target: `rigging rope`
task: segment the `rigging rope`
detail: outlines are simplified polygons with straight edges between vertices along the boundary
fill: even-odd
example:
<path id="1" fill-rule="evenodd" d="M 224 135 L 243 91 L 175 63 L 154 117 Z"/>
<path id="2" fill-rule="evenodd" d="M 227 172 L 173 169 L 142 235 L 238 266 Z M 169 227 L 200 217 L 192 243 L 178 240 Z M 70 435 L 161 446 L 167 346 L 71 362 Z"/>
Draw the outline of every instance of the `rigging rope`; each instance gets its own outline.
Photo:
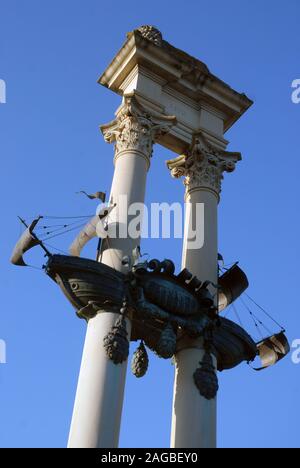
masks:
<path id="1" fill-rule="evenodd" d="M 41 239 L 42 241 L 43 242 L 57 237 L 73 231 L 85 226 L 87 224 L 85 223 L 84 223 L 80 225 L 72 228 L 70 229 L 65 230 L 64 232 L 52 235 L 43 239 Z"/>
<path id="2" fill-rule="evenodd" d="M 61 225 L 46 226 L 42 226 L 36 229 L 37 230 L 43 231 L 48 228 L 48 232 L 44 233 L 47 236 L 54 234 L 54 233 L 62 231 L 62 235 L 66 232 L 65 229 L 71 227 L 71 226 L 75 226 L 77 229 L 77 226 L 80 227 L 82 223 L 78 219 L 78 221 L 72 223 Z M 61 226 L 56 229 L 50 229 L 58 226 Z M 80 225 L 77 224 L 80 223 Z M 42 232 L 41 233 L 42 235 Z"/>
<path id="3" fill-rule="evenodd" d="M 56 228 L 61 227 L 61 228 L 69 226 L 65 224 L 55 224 L 57 225 L 42 226 L 38 226 L 34 229 L 37 231 L 38 230 L 43 230 L 51 228 Z"/>
<path id="4" fill-rule="evenodd" d="M 277 325 L 281 328 L 282 331 L 285 331 L 284 327 L 277 322 L 268 312 L 246 293 L 245 292 L 246 297 L 252 302 L 271 320 Z"/>
<path id="5" fill-rule="evenodd" d="M 91 218 L 95 215 L 93 214 L 89 215 L 71 216 L 41 216 L 41 219 L 52 220 L 60 220 L 77 219 L 86 219 Z M 25 219 L 31 221 L 37 218 L 37 216 L 26 216 Z"/>
<path id="6" fill-rule="evenodd" d="M 42 218 L 47 219 L 84 219 L 91 218 L 95 215 L 88 215 L 82 216 L 82 215 L 80 216 L 45 216 Z"/>
<path id="7" fill-rule="evenodd" d="M 56 251 L 61 253 L 65 255 L 69 255 L 69 252 L 62 250 L 48 243 L 44 242 L 44 245 L 46 245 L 46 247 L 50 247 L 52 249 L 56 250 Z"/>
<path id="8" fill-rule="evenodd" d="M 267 333 L 272 335 L 272 333 L 263 323 L 251 310 L 247 305 L 241 296 L 240 300 L 246 309 L 249 313 L 254 322 L 255 326 L 261 337 L 263 339 L 265 338 L 261 330 L 260 326 L 264 328 L 267 332 Z"/>
<path id="9" fill-rule="evenodd" d="M 64 233 L 64 229 L 68 228 L 68 227 L 72 225 L 63 225 L 65 226 L 60 228 L 54 229 L 50 229 L 50 228 L 49 226 L 48 228 L 49 230 L 46 232 L 41 231 L 41 235 L 49 236 L 50 235 L 54 234 L 54 233 L 62 231 L 62 235 Z"/>
<path id="10" fill-rule="evenodd" d="M 268 334 L 272 335 L 272 333 L 268 327 L 264 324 L 250 308 L 245 302 L 242 296 L 239 299 L 250 315 L 258 332 L 262 337 L 263 340 L 265 338 L 264 337 L 260 328 L 261 327 L 262 327 L 266 330 Z M 285 330 L 283 326 L 277 321 L 261 306 L 252 298 L 245 292 L 245 296 L 258 308 L 274 323 L 284 332 Z M 224 264 L 222 267 L 218 267 L 220 268 L 218 269 L 224 273 L 228 270 Z M 234 304 L 232 304 L 234 310 L 240 322 L 240 319 L 238 315 L 237 310 Z M 227 317 L 231 311 L 230 307 L 225 317 Z M 235 263 L 231 264 L 234 265 Z"/>

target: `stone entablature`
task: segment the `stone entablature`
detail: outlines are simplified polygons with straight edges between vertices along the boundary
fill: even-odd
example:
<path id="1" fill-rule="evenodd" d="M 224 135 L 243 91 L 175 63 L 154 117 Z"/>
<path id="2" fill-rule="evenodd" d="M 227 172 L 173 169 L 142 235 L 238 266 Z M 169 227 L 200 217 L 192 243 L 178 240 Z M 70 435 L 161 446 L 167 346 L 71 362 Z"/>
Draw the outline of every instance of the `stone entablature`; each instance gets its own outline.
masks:
<path id="1" fill-rule="evenodd" d="M 193 135 L 201 131 L 210 135 L 213 139 L 218 140 L 217 144 L 225 149 L 228 142 L 224 139 L 224 134 L 241 116 L 253 103 L 245 94 L 237 92 L 210 72 L 207 66 L 199 60 L 176 48 L 164 40 L 160 32 L 152 26 L 145 25 L 127 34 L 127 40 L 100 78 L 99 83 L 121 95 L 134 92 L 145 109 L 164 115 L 176 115 L 177 121 L 170 132 L 160 137 L 159 142 L 164 146 L 179 154 L 186 152 L 192 143 Z"/>

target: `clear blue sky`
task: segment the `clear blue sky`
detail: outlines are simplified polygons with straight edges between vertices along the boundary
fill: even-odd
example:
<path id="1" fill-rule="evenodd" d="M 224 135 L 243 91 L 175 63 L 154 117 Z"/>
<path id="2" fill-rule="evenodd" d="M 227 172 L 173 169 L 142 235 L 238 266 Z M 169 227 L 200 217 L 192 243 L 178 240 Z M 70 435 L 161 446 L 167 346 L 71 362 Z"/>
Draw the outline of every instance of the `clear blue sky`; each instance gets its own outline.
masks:
<path id="1" fill-rule="evenodd" d="M 239 259 L 251 282 L 250 293 L 286 326 L 290 341 L 300 337 L 298 293 L 299 287 L 299 136 L 300 106 L 291 103 L 291 82 L 300 76 L 299 1 L 239 0 L 148 2 L 135 1 L 57 0 L 0 0 L 0 77 L 7 82 L 7 104 L 0 107 L 1 198 L 2 202 L 0 338 L 7 341 L 7 365 L 0 365 L 0 447 L 62 447 L 66 445 L 86 325 L 78 319 L 58 288 L 41 271 L 12 268 L 8 261 L 14 242 L 20 233 L 16 215 L 32 216 L 39 213 L 59 215 L 94 213 L 94 203 L 74 195 L 77 190 L 109 190 L 113 169 L 113 148 L 105 144 L 97 126 L 110 121 L 120 99 L 95 82 L 124 41 L 126 32 L 146 23 L 156 25 L 169 42 L 206 62 L 213 73 L 254 100 L 256 105 L 225 135 L 231 141 L 230 150 L 242 151 L 244 159 L 234 174 L 226 176 L 220 207 L 220 250 L 228 262 Z M 299 447 L 299 423 L 300 365 L 296 366 L 288 359 L 265 373 L 256 374 L 245 365 L 220 375 L 218 439 L 220 447 Z M 151 357 L 151 366 L 146 377 L 140 381 L 128 374 L 121 438 L 121 447 L 169 447 L 173 368 L 170 363 Z M 171 154 L 157 146 L 149 178 L 147 201 L 175 201 L 183 199 L 183 186 L 171 179 L 163 163 Z M 180 241 L 144 241 L 143 250 L 156 257 L 173 257 L 179 269 L 181 250 Z"/>

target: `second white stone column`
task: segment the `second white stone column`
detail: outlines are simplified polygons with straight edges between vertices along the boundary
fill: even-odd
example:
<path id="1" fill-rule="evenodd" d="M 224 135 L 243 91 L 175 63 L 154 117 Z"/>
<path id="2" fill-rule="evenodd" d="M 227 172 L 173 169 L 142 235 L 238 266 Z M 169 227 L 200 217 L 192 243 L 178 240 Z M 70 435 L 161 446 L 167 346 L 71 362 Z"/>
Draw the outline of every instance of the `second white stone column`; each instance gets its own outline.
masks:
<path id="1" fill-rule="evenodd" d="M 218 226 L 217 221 L 219 196 L 224 171 L 232 171 L 239 156 L 235 153 L 230 153 L 212 148 L 201 135 L 195 137 L 190 151 L 186 157 L 180 157 L 168 163 L 174 177 L 184 176 L 186 189 L 185 199 L 186 207 L 185 232 L 182 259 L 182 268 L 186 268 L 202 282 L 210 281 L 213 285 L 217 285 L 218 279 Z M 205 347 L 203 337 L 195 340 L 184 337 L 177 342 L 177 351 L 175 357 L 175 374 L 171 438 L 171 448 L 215 448 L 217 443 L 216 407 L 217 399 L 208 399 L 201 395 L 194 381 L 194 371 L 202 365 L 205 354 Z M 211 293 L 215 295 L 215 305 L 217 306 L 217 289 L 211 285 Z M 217 365 L 216 358 L 212 355 L 212 361 L 216 373 Z M 198 239 L 198 243 L 191 236 L 192 231 Z M 197 212 L 197 205 L 202 208 Z M 199 212 L 204 214 L 199 218 Z"/>

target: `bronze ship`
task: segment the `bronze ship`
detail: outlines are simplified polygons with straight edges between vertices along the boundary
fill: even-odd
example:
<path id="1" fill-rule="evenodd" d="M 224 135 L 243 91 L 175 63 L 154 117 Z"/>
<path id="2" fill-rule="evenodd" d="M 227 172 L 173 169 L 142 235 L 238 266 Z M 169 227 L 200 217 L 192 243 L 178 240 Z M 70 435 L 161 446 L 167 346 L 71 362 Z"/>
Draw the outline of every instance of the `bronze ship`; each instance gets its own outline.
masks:
<path id="1" fill-rule="evenodd" d="M 243 361 L 251 362 L 259 355 L 262 362 L 259 370 L 274 364 L 285 356 L 289 351 L 289 345 L 283 331 L 256 343 L 240 325 L 219 315 L 222 311 L 236 300 L 248 287 L 248 279 L 237 263 L 219 277 L 218 285 L 202 282 L 185 269 L 176 275 L 174 263 L 170 260 L 154 260 L 143 262 L 137 261 L 128 269 L 128 273 L 122 273 L 98 261 L 80 257 L 81 250 L 88 241 L 97 235 L 97 223 L 106 217 L 113 207 L 109 207 L 91 220 L 77 236 L 70 249 L 71 255 L 51 254 L 35 233 L 35 229 L 42 217 L 37 218 L 28 226 L 14 250 L 11 260 L 14 265 L 26 266 L 23 256 L 29 250 L 38 245 L 43 248 L 48 260 L 43 268 L 48 276 L 59 285 L 63 293 L 75 309 L 77 316 L 88 321 L 103 310 L 115 312 L 119 316 L 116 325 L 105 341 L 108 357 L 118 364 L 127 358 L 129 349 L 125 320 L 126 315 L 132 322 L 130 341 L 142 341 L 137 353 L 147 362 L 145 345 L 162 358 L 171 358 L 176 352 L 177 341 L 183 336 L 193 339 L 204 337 L 207 352 L 216 355 L 219 372 L 236 367 Z M 197 386 L 197 371 L 194 376 Z M 208 371 L 212 367 L 209 360 Z M 210 291 L 215 290 L 215 297 Z"/>

